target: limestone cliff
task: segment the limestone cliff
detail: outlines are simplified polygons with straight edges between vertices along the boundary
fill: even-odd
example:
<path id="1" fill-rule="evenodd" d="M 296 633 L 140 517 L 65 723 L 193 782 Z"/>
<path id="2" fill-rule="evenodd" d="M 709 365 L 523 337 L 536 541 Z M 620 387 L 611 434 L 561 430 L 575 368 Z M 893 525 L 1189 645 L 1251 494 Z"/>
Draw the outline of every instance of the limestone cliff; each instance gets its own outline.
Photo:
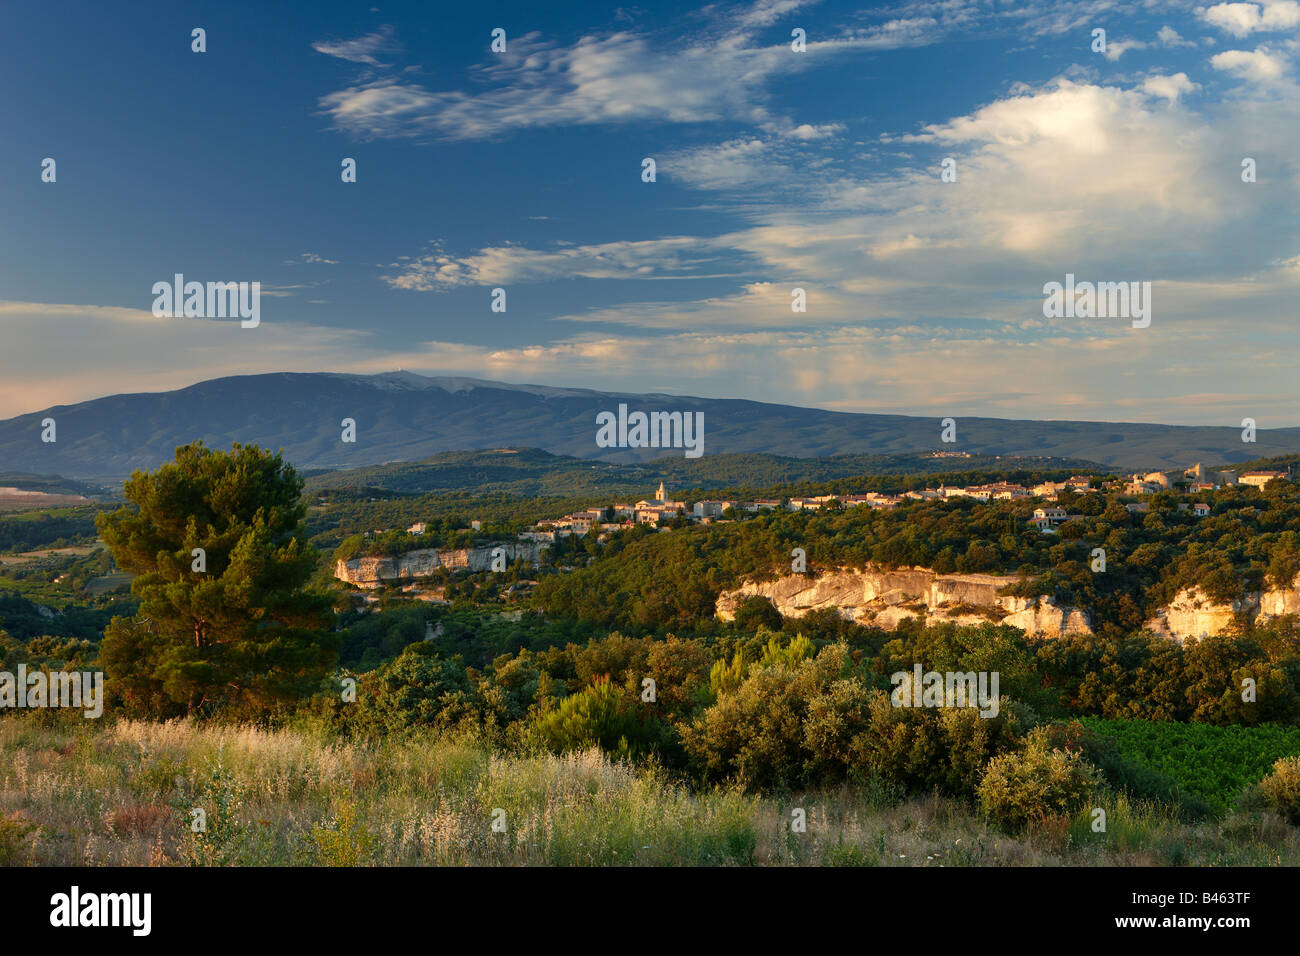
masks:
<path id="1" fill-rule="evenodd" d="M 1300 576 L 1289 587 L 1247 592 L 1242 597 L 1227 604 L 1213 602 L 1197 587 L 1180 590 L 1170 604 L 1160 609 L 1147 625 L 1155 633 L 1180 641 L 1195 640 L 1224 633 L 1240 616 L 1261 626 L 1279 617 L 1300 614 Z"/>
<path id="2" fill-rule="evenodd" d="M 535 561 L 539 558 L 543 545 L 532 540 L 495 543 L 467 549 L 423 549 L 392 556 L 373 556 L 336 561 L 335 578 L 363 588 L 376 588 L 390 582 L 407 581 L 429 576 L 438 568 L 453 570 L 491 570 L 494 549 L 503 548 L 507 562 L 518 560 Z"/>
<path id="3" fill-rule="evenodd" d="M 862 624 L 890 628 L 905 619 L 925 614 L 928 619 L 970 624 L 992 621 L 1019 627 L 1028 634 L 1053 637 L 1091 633 L 1090 623 L 1082 610 L 1055 604 L 1049 597 L 1022 598 L 999 595 L 999 589 L 1017 580 L 1014 576 L 987 574 L 939 574 L 924 568 L 889 570 L 870 567 L 863 569 L 839 569 L 815 577 L 793 574 L 770 581 L 749 583 L 719 596 L 715 610 L 722 619 L 731 619 L 739 602 L 753 594 L 769 598 L 783 615 L 796 618 L 815 610 L 830 609 Z M 1214 603 L 1199 588 L 1183 589 L 1168 606 L 1160 608 L 1145 626 L 1157 634 L 1182 643 L 1221 634 L 1240 617 L 1262 624 L 1279 617 L 1300 614 L 1300 576 L 1289 587 L 1249 593 L 1229 604 Z"/>
<path id="4" fill-rule="evenodd" d="M 738 603 L 753 594 L 768 597 L 783 615 L 797 617 L 816 610 L 831 609 L 854 621 L 887 628 L 924 612 L 928 619 L 970 624 L 993 621 L 1019 627 L 1027 633 L 1055 637 L 1077 633 L 1092 633 L 1085 613 L 1075 608 L 1058 606 L 1048 597 L 1023 598 L 1000 595 L 998 590 L 1019 580 L 1014 576 L 987 574 L 940 574 L 924 568 L 889 570 L 870 567 L 863 569 L 838 569 L 816 577 L 794 574 L 764 582 L 751 582 L 719 596 L 716 607 L 719 617 L 730 620 Z"/>
<path id="5" fill-rule="evenodd" d="M 1156 634 L 1181 642 L 1189 640 L 1195 641 L 1207 636 L 1214 636 L 1225 631 L 1240 613 L 1253 618 L 1258 617 L 1260 596 L 1258 592 L 1247 594 L 1243 599 L 1227 604 L 1213 603 L 1199 588 L 1181 589 L 1170 604 L 1159 609 L 1147 623 L 1147 627 Z"/>

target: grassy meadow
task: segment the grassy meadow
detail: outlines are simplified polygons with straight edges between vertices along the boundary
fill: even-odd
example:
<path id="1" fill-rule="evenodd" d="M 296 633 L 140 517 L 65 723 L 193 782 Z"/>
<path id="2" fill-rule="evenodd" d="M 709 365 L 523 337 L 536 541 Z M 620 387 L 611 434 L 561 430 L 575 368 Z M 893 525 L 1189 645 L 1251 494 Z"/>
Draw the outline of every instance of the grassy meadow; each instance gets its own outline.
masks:
<path id="1" fill-rule="evenodd" d="M 938 797 L 903 799 L 870 781 L 826 791 L 759 796 L 725 788 L 693 790 L 653 767 L 634 766 L 599 752 L 504 754 L 470 737 L 415 731 L 370 744 L 341 742 L 311 731 L 136 721 L 73 722 L 17 717 L 0 720 L 0 864 L 109 866 L 238 865 L 856 865 L 889 866 L 1086 865 L 1300 865 L 1300 832 L 1272 814 L 1238 810 L 1199 825 L 1182 823 L 1160 808 L 1132 804 L 1123 796 L 1106 799 L 1107 832 L 1093 833 L 1088 812 L 1044 821 L 1012 836 L 991 826 L 960 801 Z M 193 809 L 204 809 L 206 833 L 192 832 Z M 806 832 L 792 832 L 795 808 L 806 811 Z"/>

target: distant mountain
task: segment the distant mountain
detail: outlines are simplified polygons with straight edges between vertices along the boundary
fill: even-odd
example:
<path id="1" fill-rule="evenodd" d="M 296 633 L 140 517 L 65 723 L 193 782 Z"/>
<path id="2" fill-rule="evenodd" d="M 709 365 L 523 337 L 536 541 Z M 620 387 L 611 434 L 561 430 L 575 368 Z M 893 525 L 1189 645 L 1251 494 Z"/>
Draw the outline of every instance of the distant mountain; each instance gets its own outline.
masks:
<path id="1" fill-rule="evenodd" d="M 102 487 L 68 479 L 59 475 L 26 473 L 9 471 L 0 471 L 0 489 L 15 489 L 52 495 L 76 495 L 91 496 L 103 494 L 107 489 Z"/>
<path id="2" fill-rule="evenodd" d="M 277 373 L 215 379 L 171 392 L 116 395 L 0 420 L 0 468 L 97 480 L 120 479 L 136 468 L 152 468 L 173 455 L 175 447 L 198 438 L 215 448 L 239 441 L 282 450 L 298 467 L 335 469 L 422 459 L 441 451 L 535 446 L 556 454 L 628 464 L 663 457 L 665 449 L 598 448 L 596 416 L 626 404 L 630 410 L 704 412 L 704 455 L 761 452 L 808 459 L 848 454 L 913 455 L 931 448 L 985 455 L 1072 458 L 1131 468 L 1169 468 L 1201 462 L 1231 462 L 1300 452 L 1300 427 L 1261 431 L 1255 444 L 1242 444 L 1238 428 L 1058 421 L 1023 421 L 957 416 L 957 443 L 941 444 L 939 418 L 849 413 L 749 401 L 652 394 L 641 395 L 394 373 L 366 376 L 335 373 Z M 41 442 L 41 420 L 56 419 L 57 442 Z M 356 420 L 356 443 L 341 442 L 341 420 Z"/>

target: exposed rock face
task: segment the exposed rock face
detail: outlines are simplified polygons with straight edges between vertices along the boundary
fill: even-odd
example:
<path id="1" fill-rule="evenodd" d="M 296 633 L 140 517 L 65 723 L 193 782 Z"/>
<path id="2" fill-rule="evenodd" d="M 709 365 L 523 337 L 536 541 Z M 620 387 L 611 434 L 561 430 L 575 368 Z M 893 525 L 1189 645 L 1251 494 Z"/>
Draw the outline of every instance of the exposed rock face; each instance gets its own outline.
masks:
<path id="1" fill-rule="evenodd" d="M 1155 616 L 1147 622 L 1147 627 L 1158 635 L 1182 642 L 1189 640 L 1195 641 L 1222 633 L 1231 625 L 1238 614 L 1247 614 L 1253 618 L 1258 616 L 1260 597 L 1258 592 L 1247 594 L 1243 599 L 1227 604 L 1217 604 L 1210 601 L 1199 588 L 1181 589 L 1170 604 L 1158 610 Z"/>
<path id="2" fill-rule="evenodd" d="M 1243 597 L 1228 604 L 1214 603 L 1198 588 L 1182 589 L 1169 605 L 1161 609 L 1147 624 L 1152 631 L 1180 642 L 1218 635 L 1227 630 L 1241 614 L 1261 626 L 1278 617 L 1300 614 L 1300 576 L 1286 588 L 1247 592 Z"/>
<path id="3" fill-rule="evenodd" d="M 814 578 L 796 574 L 765 582 L 752 582 L 719 596 L 716 613 L 725 620 L 731 619 L 739 602 L 752 595 L 767 596 L 784 616 L 798 617 L 815 610 L 832 609 L 851 620 L 887 628 L 924 612 L 928 618 L 966 624 L 993 622 L 1017 626 L 1029 634 L 1054 637 L 1091 632 L 1088 620 L 1081 610 L 1056 605 L 1048 597 L 1026 598 L 999 595 L 998 590 L 1019 580 L 1014 575 L 968 574 L 941 575 L 924 568 L 886 570 L 869 567 L 861 570 L 839 569 Z"/>
<path id="4" fill-rule="evenodd" d="M 999 595 L 997 590 L 1017 580 L 1015 576 L 987 574 L 941 575 L 924 568 L 886 570 L 870 567 L 863 569 L 838 569 L 815 578 L 793 573 L 772 581 L 749 583 L 719 596 L 716 607 L 719 617 L 730 621 L 739 602 L 754 594 L 769 598 L 783 615 L 796 618 L 813 611 L 831 609 L 859 623 L 888 628 L 924 612 L 928 619 L 969 625 L 990 621 L 1022 628 L 1026 634 L 1051 637 L 1092 633 L 1085 613 L 1076 608 L 1058 606 L 1047 597 L 1023 598 Z M 1300 576 L 1288 588 L 1249 593 L 1229 604 L 1213 603 L 1199 588 L 1183 589 L 1168 606 L 1161 608 L 1146 626 L 1156 634 L 1182 643 L 1224 633 L 1241 615 L 1261 625 L 1283 616 L 1300 614 Z"/>
<path id="5" fill-rule="evenodd" d="M 363 557 L 337 562 L 334 573 L 336 578 L 363 588 L 376 588 L 393 581 L 408 581 L 429 576 L 438 568 L 478 570 L 491 570 L 494 550 L 503 548 L 507 562 L 516 560 L 535 561 L 539 558 L 543 545 L 532 541 L 497 542 L 496 543 L 468 549 L 421 549 L 394 556 L 379 556 Z"/>
<path id="6" fill-rule="evenodd" d="M 1289 588 L 1268 590 L 1263 593 L 1260 600 L 1259 613 L 1262 618 L 1269 619 L 1290 615 L 1300 614 L 1300 581 L 1298 577 Z"/>

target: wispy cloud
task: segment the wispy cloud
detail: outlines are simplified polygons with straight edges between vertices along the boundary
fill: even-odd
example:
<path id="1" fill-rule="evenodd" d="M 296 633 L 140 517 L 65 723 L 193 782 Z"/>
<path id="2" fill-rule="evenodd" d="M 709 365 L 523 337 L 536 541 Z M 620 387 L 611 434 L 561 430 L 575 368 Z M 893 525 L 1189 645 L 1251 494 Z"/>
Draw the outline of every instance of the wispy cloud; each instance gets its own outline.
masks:
<path id="1" fill-rule="evenodd" d="M 669 237 L 660 239 L 558 247 L 550 250 L 532 249 L 518 245 L 488 247 L 468 256 L 454 257 L 436 249 L 415 257 L 397 260 L 388 266 L 396 271 L 381 277 L 392 288 L 414 291 L 443 290 L 460 286 L 496 286 L 519 282 L 544 282 L 562 278 L 617 279 L 653 278 L 671 274 L 678 275 L 706 268 L 716 258 L 708 255 L 711 241 L 694 237 Z"/>
<path id="2" fill-rule="evenodd" d="M 763 45 L 756 34 L 803 4 L 765 1 L 749 7 L 709 8 L 713 17 L 694 32 L 651 34 L 628 31 L 585 35 L 569 46 L 543 39 L 537 32 L 508 39 L 507 52 L 492 55 L 472 72 L 477 90 L 435 90 L 399 77 L 372 78 L 321 97 L 318 105 L 337 129 L 364 139 L 393 138 L 464 140 L 492 138 L 525 128 L 642 122 L 689 123 L 728 121 L 759 123 L 783 120 L 769 109 L 771 80 L 835 62 L 843 57 L 930 43 L 943 34 L 941 24 L 932 17 L 901 18 L 868 27 L 809 34 L 805 53 L 793 51 L 790 41 Z"/>
<path id="3" fill-rule="evenodd" d="M 384 25 L 377 31 L 355 39 L 338 41 L 315 41 L 311 47 L 319 53 L 348 61 L 378 67 L 390 65 L 381 62 L 377 56 L 401 53 L 402 48 L 396 39 L 392 25 Z"/>

